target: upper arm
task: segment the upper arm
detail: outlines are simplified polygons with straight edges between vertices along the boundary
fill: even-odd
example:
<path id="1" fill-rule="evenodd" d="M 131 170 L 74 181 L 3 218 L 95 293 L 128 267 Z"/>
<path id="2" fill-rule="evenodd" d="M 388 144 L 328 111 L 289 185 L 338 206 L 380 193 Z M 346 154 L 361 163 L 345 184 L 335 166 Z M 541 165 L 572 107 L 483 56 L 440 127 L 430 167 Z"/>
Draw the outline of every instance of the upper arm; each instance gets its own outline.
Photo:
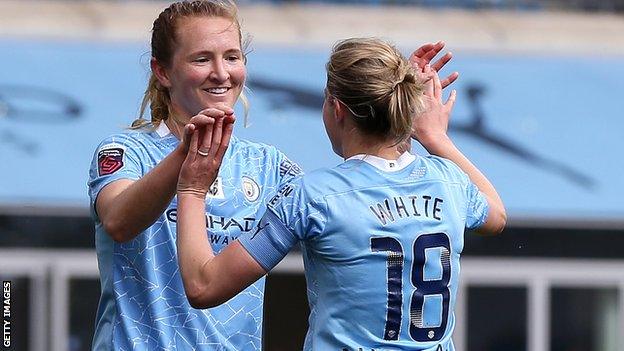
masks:
<path id="1" fill-rule="evenodd" d="M 105 222 L 110 209 L 111 209 L 115 202 L 116 197 L 132 184 L 136 181 L 135 180 L 127 179 L 118 179 L 104 186 L 99 192 L 96 196 L 94 207 L 97 215 L 101 222 Z"/>
<path id="2" fill-rule="evenodd" d="M 110 137 L 104 140 L 97 148 L 92 159 L 89 172 L 88 190 L 91 201 L 91 205 L 97 217 L 102 219 L 116 197 L 131 184 L 142 176 L 141 157 L 137 149 L 136 142 L 124 134 L 118 134 Z"/>
<path id="3" fill-rule="evenodd" d="M 467 209 L 467 226 L 475 230 L 477 233 L 485 235 L 494 235 L 498 234 L 503 230 L 506 223 L 506 216 L 505 211 L 498 202 L 479 191 L 475 184 L 469 183 L 467 193 L 468 198 Z"/>
<path id="4" fill-rule="evenodd" d="M 477 233 L 485 235 L 494 235 L 498 234 L 502 232 L 506 224 L 506 213 L 504 208 L 495 201 L 486 197 L 488 202 L 488 209 L 487 216 L 485 221 L 482 225 L 475 229 Z"/>

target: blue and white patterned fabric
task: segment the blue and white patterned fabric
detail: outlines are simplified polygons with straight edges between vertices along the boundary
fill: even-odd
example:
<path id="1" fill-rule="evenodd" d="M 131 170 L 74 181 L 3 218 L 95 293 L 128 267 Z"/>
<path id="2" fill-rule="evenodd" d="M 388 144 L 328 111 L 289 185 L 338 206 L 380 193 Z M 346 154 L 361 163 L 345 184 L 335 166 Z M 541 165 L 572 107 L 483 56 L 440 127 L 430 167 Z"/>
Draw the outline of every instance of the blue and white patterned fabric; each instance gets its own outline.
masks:
<path id="1" fill-rule="evenodd" d="M 240 242 L 246 249 L 266 270 L 270 270 L 298 241 L 302 244 L 310 308 L 309 326 L 304 350 L 403 350 L 453 351 L 451 336 L 454 326 L 454 309 L 458 284 L 464 229 L 481 226 L 486 221 L 488 206 L 485 197 L 461 170 L 454 163 L 436 156 L 418 157 L 405 153 L 396 162 L 371 156 L 356 156 L 333 168 L 312 172 L 285 185 L 269 203 L 269 207 L 252 236 L 241 237 Z"/>
<path id="2" fill-rule="evenodd" d="M 139 179 L 151 170 L 180 143 L 162 122 L 154 132 L 136 131 L 114 135 L 104 140 L 97 149 L 90 169 L 89 187 L 92 215 L 96 224 L 96 247 L 101 278 L 102 293 L 98 310 L 93 350 L 261 350 L 264 279 L 260 280 L 221 306 L 204 310 L 191 308 L 185 294 L 179 270 L 176 249 L 176 221 L 177 201 L 175 197 L 155 223 L 132 240 L 125 243 L 115 243 L 106 232 L 93 207 L 98 194 L 103 187 L 118 179 Z M 236 238 L 248 235 L 254 229 L 256 222 L 263 214 L 268 200 L 275 195 L 277 189 L 302 171 L 274 147 L 242 140 L 233 136 L 222 166 L 206 202 L 207 234 L 215 252 L 219 252 Z"/>

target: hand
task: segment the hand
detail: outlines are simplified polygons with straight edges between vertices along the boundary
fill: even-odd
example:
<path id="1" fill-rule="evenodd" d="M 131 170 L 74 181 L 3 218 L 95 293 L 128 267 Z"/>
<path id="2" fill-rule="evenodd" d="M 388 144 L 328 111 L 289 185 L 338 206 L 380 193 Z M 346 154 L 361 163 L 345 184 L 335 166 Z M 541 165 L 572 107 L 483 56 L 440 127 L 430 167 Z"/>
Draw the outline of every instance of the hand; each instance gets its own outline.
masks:
<path id="1" fill-rule="evenodd" d="M 213 107 L 207 108 L 201 111 L 196 115 L 191 118 L 186 126 L 185 125 L 184 131 L 180 145 L 184 154 L 188 153 L 192 133 L 187 130 L 187 127 L 192 128 L 193 131 L 199 126 L 207 124 L 206 117 L 210 117 L 214 119 L 219 118 L 226 116 L 233 116 L 234 110 L 230 107 L 222 103 L 220 103 Z"/>
<path id="2" fill-rule="evenodd" d="M 431 60 L 444 48 L 445 44 L 442 40 L 434 44 L 430 43 L 424 44 L 415 51 L 414 51 L 410 57 L 410 61 L 414 67 L 415 70 L 419 71 L 423 71 L 426 64 L 430 64 Z M 430 66 L 438 73 L 452 58 L 452 52 L 448 52 Z M 452 72 L 450 75 L 441 81 L 442 89 L 453 83 L 459 76 L 459 72 Z"/>
<path id="3" fill-rule="evenodd" d="M 222 116 L 210 117 L 205 115 L 199 114 L 191 119 L 192 123 L 187 124 L 184 129 L 185 139 L 188 139 L 189 146 L 185 161 L 183 162 L 178 180 L 177 191 L 178 195 L 183 194 L 189 194 L 205 200 L 207 193 L 217 176 L 223 157 L 228 146 L 232 134 L 235 118 L 233 114 L 226 114 L 222 111 Z"/>
<path id="4" fill-rule="evenodd" d="M 412 137 L 418 141 L 428 150 L 430 145 L 443 141 L 448 140 L 447 132 L 450 115 L 456 99 L 456 90 L 452 91 L 446 103 L 442 103 L 442 86 L 438 74 L 427 64 L 421 74 L 426 77 L 432 76 L 425 84 L 424 98 L 424 111 L 414 117 L 412 125 Z"/>

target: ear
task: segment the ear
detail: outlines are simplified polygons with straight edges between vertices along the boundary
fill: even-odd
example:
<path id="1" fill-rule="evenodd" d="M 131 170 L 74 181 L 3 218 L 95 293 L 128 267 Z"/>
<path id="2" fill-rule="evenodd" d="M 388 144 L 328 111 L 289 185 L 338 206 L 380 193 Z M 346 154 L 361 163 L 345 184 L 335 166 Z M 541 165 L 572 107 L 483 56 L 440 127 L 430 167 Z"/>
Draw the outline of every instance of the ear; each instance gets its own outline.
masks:
<path id="1" fill-rule="evenodd" d="M 332 97 L 331 101 L 334 113 L 334 117 L 336 121 L 337 124 L 342 124 L 348 116 L 348 110 L 344 104 L 337 99 Z"/>
<path id="2" fill-rule="evenodd" d="M 168 76 L 168 73 L 165 67 L 160 64 L 153 56 L 150 63 L 150 65 L 153 73 L 159 81 L 162 86 L 166 88 L 170 88 L 171 87 L 171 83 Z"/>

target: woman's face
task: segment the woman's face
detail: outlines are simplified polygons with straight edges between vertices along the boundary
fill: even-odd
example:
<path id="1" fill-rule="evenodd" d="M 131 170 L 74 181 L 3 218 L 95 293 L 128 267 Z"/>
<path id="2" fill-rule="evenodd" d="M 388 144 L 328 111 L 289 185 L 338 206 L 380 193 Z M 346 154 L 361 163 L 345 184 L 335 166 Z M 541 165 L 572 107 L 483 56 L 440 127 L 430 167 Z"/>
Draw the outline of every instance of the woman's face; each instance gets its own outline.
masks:
<path id="1" fill-rule="evenodd" d="M 204 109 L 222 104 L 233 107 L 243 88 L 246 77 L 246 69 L 237 26 L 229 19 L 218 17 L 188 17 L 179 21 L 176 36 L 176 44 L 170 68 L 166 69 L 171 100 L 174 110 L 183 117 L 191 117 Z"/>

